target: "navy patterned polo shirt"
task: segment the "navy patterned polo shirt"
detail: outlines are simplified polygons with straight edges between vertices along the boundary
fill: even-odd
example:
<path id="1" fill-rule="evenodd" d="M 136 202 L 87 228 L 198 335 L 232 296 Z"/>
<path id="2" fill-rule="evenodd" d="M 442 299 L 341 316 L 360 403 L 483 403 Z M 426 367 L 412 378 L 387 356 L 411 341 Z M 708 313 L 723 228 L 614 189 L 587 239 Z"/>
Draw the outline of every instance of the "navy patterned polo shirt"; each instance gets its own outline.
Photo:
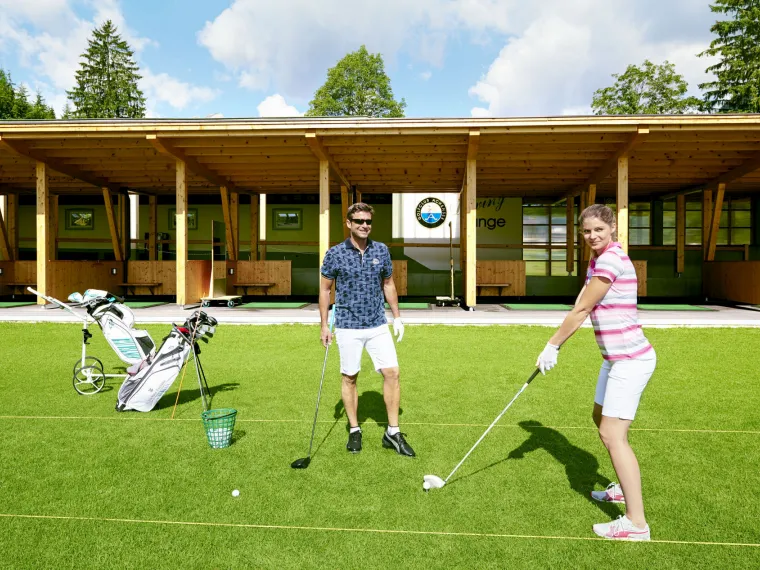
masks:
<path id="1" fill-rule="evenodd" d="M 389 250 L 385 244 L 368 239 L 364 255 L 359 251 L 349 239 L 329 249 L 325 256 L 320 272 L 323 277 L 336 281 L 335 327 L 345 329 L 368 329 L 387 324 L 384 307 L 383 280 L 391 277 L 393 269 Z"/>

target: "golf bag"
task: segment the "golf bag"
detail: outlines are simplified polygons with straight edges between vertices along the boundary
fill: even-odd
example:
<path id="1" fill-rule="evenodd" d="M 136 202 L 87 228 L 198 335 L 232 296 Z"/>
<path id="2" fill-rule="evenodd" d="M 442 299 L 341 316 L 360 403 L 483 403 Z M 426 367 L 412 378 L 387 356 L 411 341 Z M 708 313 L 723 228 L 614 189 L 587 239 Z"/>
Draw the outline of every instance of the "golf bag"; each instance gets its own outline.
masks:
<path id="1" fill-rule="evenodd" d="M 132 365 L 139 363 L 155 352 L 155 344 L 147 331 L 133 328 L 135 323 L 134 313 L 122 301 L 119 297 L 105 291 L 88 289 L 83 296 L 78 293 L 72 293 L 69 297 L 69 301 L 76 303 L 85 308 L 89 316 L 97 322 L 104 334 L 106 340 L 117 355 L 124 363 Z"/>
<path id="2" fill-rule="evenodd" d="M 174 382 L 189 358 L 192 349 L 195 361 L 200 391 L 205 410 L 207 406 L 206 395 L 208 388 L 204 374 L 198 358 L 200 351 L 198 344 L 199 339 L 205 342 L 214 335 L 217 321 L 202 311 L 195 311 L 180 328 L 173 324 L 173 329 L 163 342 L 158 351 L 128 369 L 127 377 L 119 390 L 116 411 L 134 410 L 144 412 L 151 411 Z"/>

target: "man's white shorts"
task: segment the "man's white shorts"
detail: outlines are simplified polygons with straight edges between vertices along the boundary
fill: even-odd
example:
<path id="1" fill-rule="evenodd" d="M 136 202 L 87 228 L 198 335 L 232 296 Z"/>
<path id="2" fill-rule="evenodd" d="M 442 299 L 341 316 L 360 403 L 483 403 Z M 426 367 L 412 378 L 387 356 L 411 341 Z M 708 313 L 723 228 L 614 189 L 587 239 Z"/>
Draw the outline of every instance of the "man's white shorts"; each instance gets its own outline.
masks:
<path id="1" fill-rule="evenodd" d="M 595 403 L 602 406 L 602 415 L 627 420 L 633 420 L 643 392 L 656 367 L 656 355 L 653 349 L 639 357 L 634 359 L 610 361 L 605 359 L 599 373 L 595 396 Z"/>
<path id="2" fill-rule="evenodd" d="M 397 367 L 398 363 L 395 345 L 388 324 L 374 328 L 366 329 L 336 329 L 336 338 L 340 355 L 341 373 L 350 376 L 357 374 L 361 369 L 362 352 L 365 347 L 377 371 L 387 368 Z"/>

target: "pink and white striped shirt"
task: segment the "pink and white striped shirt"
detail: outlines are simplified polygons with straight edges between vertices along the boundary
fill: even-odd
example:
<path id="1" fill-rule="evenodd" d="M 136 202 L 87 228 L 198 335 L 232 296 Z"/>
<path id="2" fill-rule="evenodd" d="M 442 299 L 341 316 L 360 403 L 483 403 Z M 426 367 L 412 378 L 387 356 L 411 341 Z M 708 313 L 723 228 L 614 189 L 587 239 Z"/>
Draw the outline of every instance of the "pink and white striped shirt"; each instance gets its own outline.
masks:
<path id="1" fill-rule="evenodd" d="M 633 264 L 618 242 L 611 242 L 599 256 L 591 259 L 588 269 L 586 283 L 593 277 L 607 278 L 612 284 L 606 295 L 593 309 L 590 316 L 595 332 L 596 339 L 604 359 L 613 361 L 617 360 L 634 359 L 653 349 L 644 335 L 637 317 L 637 278 Z"/>

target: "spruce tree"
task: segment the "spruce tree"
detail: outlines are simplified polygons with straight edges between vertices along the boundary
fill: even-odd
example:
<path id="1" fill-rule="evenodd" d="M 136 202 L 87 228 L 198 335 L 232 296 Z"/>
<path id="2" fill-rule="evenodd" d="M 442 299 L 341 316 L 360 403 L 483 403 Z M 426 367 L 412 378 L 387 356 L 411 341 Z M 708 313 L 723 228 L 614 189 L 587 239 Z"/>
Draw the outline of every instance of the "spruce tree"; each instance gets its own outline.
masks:
<path id="1" fill-rule="evenodd" d="M 713 12 L 727 15 L 729 19 L 716 22 L 710 30 L 718 36 L 711 43 L 709 48 L 698 55 L 720 58 L 718 62 L 706 70 L 715 74 L 717 80 L 701 84 L 700 88 L 705 90 L 705 104 L 711 111 L 726 112 L 760 113 L 760 0 L 714 0 L 710 7 Z"/>
<path id="2" fill-rule="evenodd" d="M 138 68 L 133 58 L 133 53 L 126 41 L 122 40 L 112 22 L 108 20 L 101 27 L 94 30 L 92 39 L 88 40 L 88 48 L 82 55 L 83 60 L 76 74 L 76 88 L 66 92 L 74 107 L 73 116 L 77 118 L 140 118 L 145 116 L 145 99 L 137 83 L 141 77 L 138 73 Z"/>
<path id="3" fill-rule="evenodd" d="M 0 68 L 0 120 L 13 118 L 13 105 L 15 96 L 14 87 L 10 75 Z"/>
<path id="4" fill-rule="evenodd" d="M 32 120 L 38 120 L 55 119 L 55 114 L 53 108 L 45 104 L 45 103 L 39 90 L 36 94 L 35 100 L 32 104 L 26 118 Z"/>
<path id="5" fill-rule="evenodd" d="M 12 111 L 12 117 L 16 119 L 24 119 L 28 118 L 31 108 L 28 98 L 28 92 L 25 86 L 22 84 L 15 89 Z"/>

